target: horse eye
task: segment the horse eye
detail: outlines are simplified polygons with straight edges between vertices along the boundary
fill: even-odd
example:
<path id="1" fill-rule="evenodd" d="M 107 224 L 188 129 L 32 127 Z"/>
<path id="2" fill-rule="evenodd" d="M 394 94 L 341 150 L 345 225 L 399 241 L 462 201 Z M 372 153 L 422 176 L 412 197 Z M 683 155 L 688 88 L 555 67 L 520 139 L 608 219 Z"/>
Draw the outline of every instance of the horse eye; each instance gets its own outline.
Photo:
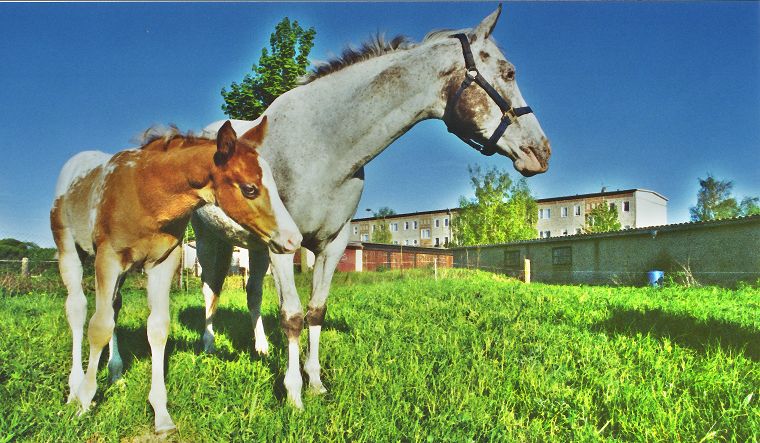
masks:
<path id="1" fill-rule="evenodd" d="M 259 191 L 257 186 L 253 184 L 240 184 L 239 186 L 243 196 L 249 199 L 254 199 L 259 195 Z"/>
<path id="2" fill-rule="evenodd" d="M 513 70 L 509 70 L 506 77 L 507 77 L 508 80 L 513 80 L 515 77 L 515 71 Z"/>

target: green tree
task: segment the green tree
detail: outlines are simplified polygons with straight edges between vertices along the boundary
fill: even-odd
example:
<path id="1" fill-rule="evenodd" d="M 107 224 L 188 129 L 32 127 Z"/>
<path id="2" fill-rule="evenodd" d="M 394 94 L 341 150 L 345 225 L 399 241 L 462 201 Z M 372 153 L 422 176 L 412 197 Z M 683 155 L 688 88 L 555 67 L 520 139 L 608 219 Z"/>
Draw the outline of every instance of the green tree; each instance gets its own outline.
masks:
<path id="1" fill-rule="evenodd" d="M 452 221 L 453 244 L 459 246 L 501 243 L 518 240 L 535 238 L 538 208 L 524 177 L 514 183 L 507 172 L 493 167 L 484 173 L 479 166 L 468 166 L 468 170 L 476 199 L 468 199 L 462 196 L 459 201 L 460 211 Z"/>
<path id="2" fill-rule="evenodd" d="M 595 233 L 621 230 L 621 224 L 618 217 L 617 207 L 609 205 L 605 200 L 601 203 L 596 205 L 586 216 L 586 222 L 583 230 L 588 233 Z"/>
<path id="3" fill-rule="evenodd" d="M 275 30 L 270 36 L 270 50 L 263 48 L 258 64 L 252 66 L 252 72 L 246 75 L 240 83 L 233 82 L 228 91 L 225 87 L 220 91 L 225 102 L 221 108 L 228 116 L 235 119 L 254 120 L 259 117 L 270 104 L 280 95 L 296 86 L 298 78 L 306 74 L 309 63 L 308 56 L 313 46 L 316 33 L 313 27 L 304 30 L 297 21 L 291 21 L 286 17 L 276 25 Z"/>
<path id="4" fill-rule="evenodd" d="M 31 260 L 51 260 L 55 257 L 56 248 L 42 248 L 32 242 L 25 242 L 11 238 L 0 239 L 0 259 L 5 260 L 19 260 L 25 257 Z"/>
<path id="5" fill-rule="evenodd" d="M 697 202 L 696 206 L 690 208 L 691 221 L 704 221 L 735 217 L 739 214 L 739 207 L 736 200 L 731 194 L 733 187 L 733 182 L 729 180 L 718 180 L 708 173 L 705 179 L 699 178 L 700 188 L 697 195 Z"/>
<path id="6" fill-rule="evenodd" d="M 382 218 L 382 222 L 378 223 L 377 226 L 371 234 L 371 241 L 375 243 L 381 243 L 390 244 L 392 241 L 392 235 L 389 228 L 389 225 L 384 218 L 397 214 L 394 210 L 386 206 L 387 207 L 382 207 L 377 211 L 373 213 L 373 217 Z"/>
<path id="7" fill-rule="evenodd" d="M 739 215 L 741 216 L 760 215 L 760 198 L 756 197 L 744 197 L 739 205 Z"/>

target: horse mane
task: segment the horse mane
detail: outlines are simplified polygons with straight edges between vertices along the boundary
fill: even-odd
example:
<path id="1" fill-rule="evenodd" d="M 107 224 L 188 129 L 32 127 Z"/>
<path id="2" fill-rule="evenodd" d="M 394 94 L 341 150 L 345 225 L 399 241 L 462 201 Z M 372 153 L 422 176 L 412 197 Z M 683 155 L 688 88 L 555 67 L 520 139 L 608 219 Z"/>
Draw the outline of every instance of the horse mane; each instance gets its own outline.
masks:
<path id="1" fill-rule="evenodd" d="M 305 78 L 301 84 L 307 84 L 317 79 L 328 75 L 360 62 L 398 51 L 408 50 L 420 44 L 413 42 L 407 37 L 402 35 L 398 35 L 387 42 L 383 33 L 376 33 L 358 47 L 347 46 L 343 51 L 341 55 L 335 57 L 325 62 L 318 62 L 312 70 Z M 445 38 L 456 32 L 468 32 L 469 30 L 454 31 L 446 29 L 431 31 L 423 38 L 422 43 Z"/>
<path id="2" fill-rule="evenodd" d="M 152 126 L 145 130 L 138 140 L 141 150 L 164 151 L 168 151 L 198 144 L 204 142 L 211 141 L 212 139 L 195 135 L 190 131 L 184 134 L 180 132 L 176 125 L 172 124 L 167 127 L 160 125 Z"/>

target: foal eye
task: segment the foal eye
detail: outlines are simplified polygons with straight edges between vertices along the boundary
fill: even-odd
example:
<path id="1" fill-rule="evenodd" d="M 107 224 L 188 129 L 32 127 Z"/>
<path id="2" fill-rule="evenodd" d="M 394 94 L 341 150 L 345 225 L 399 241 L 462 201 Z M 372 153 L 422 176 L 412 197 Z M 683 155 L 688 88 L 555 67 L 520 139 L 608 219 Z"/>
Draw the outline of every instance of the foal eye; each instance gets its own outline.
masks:
<path id="1" fill-rule="evenodd" d="M 259 195 L 259 191 L 257 186 L 253 184 L 240 184 L 239 186 L 243 196 L 249 199 L 254 199 Z"/>

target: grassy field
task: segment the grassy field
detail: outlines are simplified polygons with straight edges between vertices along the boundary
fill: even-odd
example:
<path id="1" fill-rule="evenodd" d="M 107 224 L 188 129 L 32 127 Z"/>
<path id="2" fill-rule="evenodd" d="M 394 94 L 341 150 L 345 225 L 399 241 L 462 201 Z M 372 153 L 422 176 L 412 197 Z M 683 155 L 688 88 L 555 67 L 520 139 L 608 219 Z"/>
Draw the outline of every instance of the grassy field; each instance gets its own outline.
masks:
<path id="1" fill-rule="evenodd" d="M 269 357 L 253 356 L 250 322 L 240 281 L 230 281 L 217 316 L 217 355 L 204 355 L 199 348 L 204 304 L 199 292 L 173 294 L 167 378 L 169 409 L 179 429 L 169 441 L 453 441 L 757 441 L 760 430 L 760 290 L 748 287 L 734 291 L 712 288 L 627 288 L 527 285 L 486 273 L 450 270 L 437 281 L 422 272 L 336 275 L 322 341 L 323 380 L 330 391 L 322 397 L 304 397 L 305 411 L 295 411 L 285 403 L 282 382 L 287 357 L 272 285 L 268 280 L 263 311 L 271 345 Z M 77 418 L 75 406 L 64 405 L 70 356 L 70 339 L 61 293 L 0 296 L 0 441 L 150 441 L 154 416 L 147 400 L 150 376 L 150 354 L 145 331 L 147 308 L 143 291 L 132 289 L 126 293 L 118 330 L 126 365 L 124 380 L 108 386 L 105 365 L 100 374 L 96 405 L 87 416 Z M 304 302 L 308 293 L 303 275 L 300 281 Z"/>

